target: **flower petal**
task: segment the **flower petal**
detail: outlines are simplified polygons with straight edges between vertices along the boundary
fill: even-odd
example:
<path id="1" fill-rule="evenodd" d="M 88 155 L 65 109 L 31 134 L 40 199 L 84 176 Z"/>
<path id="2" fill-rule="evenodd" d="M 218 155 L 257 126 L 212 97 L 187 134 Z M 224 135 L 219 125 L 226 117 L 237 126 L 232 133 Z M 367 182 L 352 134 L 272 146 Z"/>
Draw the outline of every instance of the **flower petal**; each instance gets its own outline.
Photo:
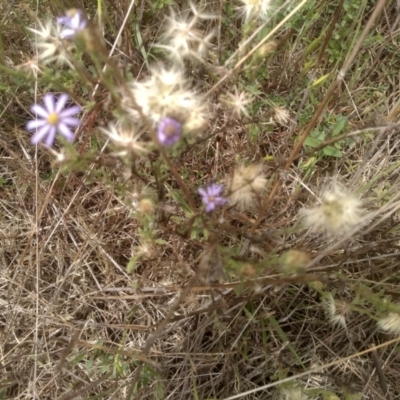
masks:
<path id="1" fill-rule="evenodd" d="M 68 24 L 72 29 L 77 30 L 80 28 L 81 20 L 81 14 L 78 12 L 76 12 L 70 19 L 70 20 Z"/>
<path id="2" fill-rule="evenodd" d="M 74 106 L 72 106 L 60 112 L 59 115 L 60 119 L 65 119 L 63 118 L 68 117 L 74 115 L 78 113 L 80 113 L 81 109 L 82 108 L 76 105 Z"/>
<path id="3" fill-rule="evenodd" d="M 35 104 L 31 106 L 31 112 L 43 118 L 47 119 L 49 112 L 42 106 L 38 104 Z"/>
<path id="4" fill-rule="evenodd" d="M 209 212 L 214 210 L 215 208 L 215 203 L 213 202 L 211 202 L 207 204 L 206 207 L 206 212 Z"/>
<path id="5" fill-rule="evenodd" d="M 65 105 L 68 100 L 69 96 L 67 94 L 63 93 L 59 96 L 58 101 L 55 107 L 55 111 L 58 115 L 61 112 Z"/>
<path id="6" fill-rule="evenodd" d="M 53 126 L 51 126 L 50 129 L 49 133 L 46 139 L 45 144 L 47 147 L 51 147 L 53 145 L 55 137 L 56 132 L 56 128 Z"/>
<path id="7" fill-rule="evenodd" d="M 59 133 L 66 139 L 71 142 L 73 142 L 74 138 L 74 134 L 73 133 L 64 123 L 60 123 L 57 128 L 58 128 Z"/>
<path id="8" fill-rule="evenodd" d="M 65 28 L 61 31 L 60 36 L 63 39 L 70 39 L 74 37 L 75 35 L 76 34 L 74 29 L 69 28 Z"/>
<path id="9" fill-rule="evenodd" d="M 81 120 L 76 118 L 70 117 L 65 117 L 67 118 L 62 118 L 61 122 L 67 125 L 72 126 L 79 126 L 81 124 Z"/>
<path id="10" fill-rule="evenodd" d="M 28 121 L 27 126 L 26 124 L 26 129 L 29 131 L 36 130 L 36 129 L 41 127 L 47 124 L 47 121 L 42 119 L 35 119 L 37 120 L 32 120 Z"/>
<path id="11" fill-rule="evenodd" d="M 36 145 L 43 140 L 43 139 L 48 133 L 50 129 L 50 128 L 47 124 L 40 129 L 34 133 L 34 134 L 31 138 L 31 144 Z"/>
<path id="12" fill-rule="evenodd" d="M 212 184 L 209 188 L 209 194 L 213 196 L 218 196 L 221 192 L 223 187 L 221 186 L 223 185 Z"/>
<path id="13" fill-rule="evenodd" d="M 207 192 L 202 188 L 200 188 L 197 190 L 200 195 L 204 197 L 202 198 L 207 198 L 208 196 Z"/>
<path id="14" fill-rule="evenodd" d="M 51 113 L 55 111 L 55 97 L 53 94 L 49 93 L 42 97 L 46 108 L 49 113 Z"/>
<path id="15" fill-rule="evenodd" d="M 227 203 L 227 199 L 226 199 L 222 197 L 219 197 L 215 198 L 215 200 L 216 204 L 221 205 L 225 205 Z"/>

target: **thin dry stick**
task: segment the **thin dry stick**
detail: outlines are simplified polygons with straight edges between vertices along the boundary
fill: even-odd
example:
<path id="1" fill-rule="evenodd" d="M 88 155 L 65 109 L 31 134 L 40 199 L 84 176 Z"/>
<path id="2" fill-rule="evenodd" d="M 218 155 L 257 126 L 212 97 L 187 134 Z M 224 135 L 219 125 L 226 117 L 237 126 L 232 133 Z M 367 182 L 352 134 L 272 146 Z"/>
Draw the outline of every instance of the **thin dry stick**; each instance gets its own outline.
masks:
<path id="1" fill-rule="evenodd" d="M 343 82 L 345 76 L 353 63 L 358 52 L 361 46 L 372 27 L 376 19 L 385 5 L 386 0 L 380 0 L 376 6 L 361 35 L 351 53 L 346 59 L 342 68 L 339 72 L 336 79 L 329 88 L 325 96 L 311 120 L 301 135 L 299 140 L 288 159 L 283 169 L 285 172 L 289 169 L 293 161 L 300 150 L 311 131 L 316 125 L 326 106 L 336 88 Z M 263 206 L 261 211 L 252 227 L 253 234 L 260 224 L 268 207 L 270 206 L 279 187 L 282 182 L 280 177 L 278 177 L 275 182 L 273 187 L 266 201 Z"/>
<path id="2" fill-rule="evenodd" d="M 387 400 L 390 400 L 391 398 L 386 381 L 382 366 L 375 349 L 371 352 L 371 353 L 375 368 L 376 373 L 377 373 L 380 385 L 384 396 L 386 396 Z M 373 374 L 374 373 L 370 374 L 373 375 Z"/>

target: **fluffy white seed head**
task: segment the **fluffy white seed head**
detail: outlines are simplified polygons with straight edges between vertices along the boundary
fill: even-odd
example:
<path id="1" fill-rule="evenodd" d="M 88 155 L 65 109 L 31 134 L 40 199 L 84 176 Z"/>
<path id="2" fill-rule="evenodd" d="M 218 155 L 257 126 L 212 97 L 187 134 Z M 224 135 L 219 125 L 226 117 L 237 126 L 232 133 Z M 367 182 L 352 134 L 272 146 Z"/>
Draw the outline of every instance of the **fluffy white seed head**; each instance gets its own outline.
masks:
<path id="1" fill-rule="evenodd" d="M 278 124 L 283 126 L 287 126 L 290 120 L 290 114 L 289 110 L 283 107 L 274 107 L 274 109 L 272 117 L 272 121 L 277 123 Z"/>
<path id="2" fill-rule="evenodd" d="M 41 74 L 43 71 L 39 64 L 39 58 L 36 54 L 35 56 L 25 62 L 21 64 L 17 65 L 16 69 L 21 71 L 25 73 L 29 76 L 33 76 L 33 77 L 37 78 L 39 74 Z"/>
<path id="3" fill-rule="evenodd" d="M 71 45 L 64 42 L 60 36 L 60 26 L 49 19 L 45 24 L 39 23 L 39 29 L 27 28 L 36 35 L 32 41 L 32 42 L 37 51 L 39 61 L 45 65 L 52 62 L 55 62 L 60 65 L 65 64 L 72 66 L 69 60 L 69 50 Z"/>
<path id="4" fill-rule="evenodd" d="M 239 116 L 244 115 L 249 118 L 249 114 L 246 107 L 253 102 L 253 98 L 249 96 L 244 92 L 240 92 L 235 86 L 234 93 L 228 93 L 220 98 L 221 102 L 230 110 L 232 115 L 239 117 Z"/>
<path id="5" fill-rule="evenodd" d="M 395 335 L 400 335 L 400 315 L 397 313 L 392 312 L 387 315 L 387 316 L 383 318 L 378 321 L 378 326 L 382 331 Z"/>
<path id="6" fill-rule="evenodd" d="M 102 132 L 106 134 L 117 149 L 119 150 L 115 155 L 122 156 L 135 155 L 139 157 L 142 157 L 149 153 L 149 150 L 146 143 L 139 140 L 141 138 L 137 134 L 130 129 L 125 128 L 121 126 L 117 126 L 114 124 L 110 124 L 108 129 L 101 128 Z"/>
<path id="7" fill-rule="evenodd" d="M 193 133 L 205 127 L 208 119 L 208 112 L 206 104 L 198 93 L 191 88 L 191 83 L 185 76 L 182 69 L 174 67 L 170 69 L 160 67 L 151 69 L 149 77 L 143 81 L 133 83 L 128 94 L 123 97 L 122 105 L 136 122 L 140 122 L 140 114 L 132 103 L 132 96 L 143 113 L 155 127 L 163 118 L 168 117 L 174 118 L 182 124 L 184 132 L 189 133 Z"/>
<path id="8" fill-rule="evenodd" d="M 305 226 L 317 231 L 323 231 L 329 234 L 336 234 L 345 233 L 350 231 L 357 226 L 361 224 L 363 212 L 362 203 L 360 199 L 354 195 L 342 189 L 336 184 L 332 188 L 324 192 L 322 196 L 321 203 L 318 207 L 302 210 L 303 222 Z"/>
<path id="9" fill-rule="evenodd" d="M 346 319 L 350 318 L 351 311 L 350 304 L 340 300 L 335 300 L 331 294 L 328 294 L 325 300 L 325 308 L 329 319 L 332 325 L 346 329 L 347 327 Z"/>
<path id="10" fill-rule="evenodd" d="M 155 45 L 165 49 L 169 52 L 172 59 L 180 63 L 187 58 L 192 58 L 201 59 L 205 57 L 211 44 L 211 40 L 213 37 L 213 32 L 207 34 L 199 27 L 201 20 L 214 18 L 214 16 L 199 12 L 191 2 L 190 4 L 191 10 L 177 16 L 174 11 L 167 20 L 161 44 Z"/>
<path id="11" fill-rule="evenodd" d="M 240 0 L 243 5 L 239 8 L 241 15 L 243 15 L 246 22 L 254 19 L 255 20 L 259 19 L 264 20 L 266 19 L 271 8 L 271 0 Z"/>
<path id="12" fill-rule="evenodd" d="M 237 206 L 241 210 L 243 211 L 251 209 L 262 192 L 266 187 L 267 181 L 263 173 L 262 166 L 259 164 L 253 164 L 248 166 L 242 165 L 237 166 L 234 170 L 233 175 L 230 180 L 228 187 L 230 204 Z"/>

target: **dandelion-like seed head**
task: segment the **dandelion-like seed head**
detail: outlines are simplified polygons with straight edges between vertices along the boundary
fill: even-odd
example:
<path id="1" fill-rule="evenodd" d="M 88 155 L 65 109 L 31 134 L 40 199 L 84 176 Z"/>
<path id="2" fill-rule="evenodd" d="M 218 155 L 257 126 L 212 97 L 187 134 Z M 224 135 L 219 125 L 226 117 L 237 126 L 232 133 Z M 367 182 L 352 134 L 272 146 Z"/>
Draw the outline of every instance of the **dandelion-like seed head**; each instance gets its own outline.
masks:
<path id="1" fill-rule="evenodd" d="M 206 34 L 197 26 L 201 20 L 214 18 L 214 16 L 205 14 L 198 11 L 192 3 L 190 3 L 191 10 L 190 12 L 186 12 L 178 16 L 173 12 L 171 16 L 167 18 L 167 21 L 164 33 L 162 39 L 162 44 L 157 44 L 158 47 L 166 49 L 174 60 L 180 63 L 187 58 L 195 58 L 200 59 L 205 57 L 210 46 L 210 42 L 213 36 L 213 33 Z M 191 12 L 192 17 L 188 17 Z"/>
<path id="2" fill-rule="evenodd" d="M 249 114 L 246 108 L 254 100 L 250 97 L 244 92 L 240 92 L 235 86 L 234 93 L 228 93 L 224 96 L 221 97 L 221 102 L 228 107 L 231 111 L 232 115 L 238 116 L 244 115 L 249 118 Z"/>
<path id="3" fill-rule="evenodd" d="M 34 58 L 29 59 L 25 62 L 17 66 L 17 70 L 23 71 L 25 73 L 30 76 L 34 76 L 36 79 L 39 74 L 43 72 L 39 65 L 39 60 L 37 56 L 32 57 Z"/>
<path id="4" fill-rule="evenodd" d="M 387 316 L 383 318 L 378 321 L 378 326 L 382 331 L 395 335 L 400 335 L 400 316 L 398 313 L 390 312 Z"/>
<path id="5" fill-rule="evenodd" d="M 199 188 L 198 191 L 202 198 L 202 201 L 205 207 L 206 212 L 210 212 L 214 210 L 217 206 L 221 206 L 227 203 L 227 199 L 224 198 L 221 194 L 223 191 L 223 185 L 218 185 L 214 183 L 204 188 Z"/>
<path id="6" fill-rule="evenodd" d="M 274 107 L 274 111 L 273 113 L 272 120 L 276 122 L 278 124 L 283 126 L 287 126 L 290 120 L 290 114 L 289 110 L 283 107 Z"/>
<path id="7" fill-rule="evenodd" d="M 243 4 L 239 9 L 245 20 L 247 22 L 253 19 L 256 20 L 258 19 L 265 20 L 271 7 L 271 0 L 240 0 Z"/>
<path id="8" fill-rule="evenodd" d="M 138 204 L 138 211 L 143 214 L 153 214 L 155 210 L 155 205 L 152 199 L 147 197 L 141 198 Z"/>
<path id="9" fill-rule="evenodd" d="M 361 224 L 363 211 L 361 200 L 354 195 L 342 189 L 338 185 L 334 185 L 333 188 L 328 190 L 323 193 L 321 205 L 311 209 L 303 209 L 302 212 L 304 219 L 304 225 L 315 230 L 323 231 L 329 234 L 334 234 L 345 233 L 350 231 L 357 226 Z"/>
<path id="10" fill-rule="evenodd" d="M 253 164 L 248 166 L 242 165 L 237 166 L 234 170 L 232 178 L 230 179 L 229 188 L 229 197 L 231 204 L 237 206 L 241 211 L 249 210 L 255 203 L 258 197 L 265 188 L 267 183 L 267 180 L 263 173 L 262 166 L 259 164 Z"/>
<path id="11" fill-rule="evenodd" d="M 69 107 L 65 107 L 68 100 L 68 94 L 61 94 L 58 99 L 52 94 L 47 94 L 43 97 L 44 105 L 34 104 L 31 108 L 32 113 L 36 114 L 36 119 L 32 120 L 27 123 L 27 130 L 35 132 L 31 139 L 31 143 L 35 145 L 44 140 L 44 144 L 49 148 L 53 145 L 56 133 L 58 133 L 66 139 L 71 142 L 74 140 L 74 134 L 69 127 L 78 127 L 81 121 L 73 116 L 81 111 L 80 107 L 76 105 Z"/>
<path id="12" fill-rule="evenodd" d="M 181 69 L 174 67 L 170 69 L 160 68 L 152 69 L 149 77 L 143 81 L 132 83 L 129 95 L 124 95 L 122 103 L 123 107 L 127 110 L 133 119 L 138 122 L 140 121 L 140 114 L 134 104 L 132 104 L 132 97 L 134 98 L 137 105 L 145 116 L 150 120 L 154 127 L 158 126 L 165 117 L 172 117 L 181 123 L 182 129 L 185 133 L 194 133 L 205 126 L 208 116 L 207 106 L 203 100 L 195 91 L 190 88 L 190 83 L 183 73 Z"/>
<path id="13" fill-rule="evenodd" d="M 187 81 L 182 70 L 176 69 L 168 69 L 162 68 L 155 71 L 154 76 L 156 83 L 160 84 L 160 88 L 163 93 L 167 93 L 171 91 L 182 90 L 185 86 Z"/>
<path id="14" fill-rule="evenodd" d="M 39 23 L 38 29 L 28 28 L 28 29 L 35 34 L 35 38 L 32 42 L 35 47 L 36 47 L 38 55 L 38 60 L 44 64 L 46 64 L 54 61 L 60 65 L 65 64 L 70 64 L 69 55 L 70 46 L 64 43 L 60 35 L 60 26 L 49 19 L 45 24 Z"/>
<path id="15" fill-rule="evenodd" d="M 118 126 L 115 124 L 109 124 L 108 129 L 100 128 L 102 132 L 106 134 L 114 145 L 120 150 L 116 155 L 121 156 L 136 155 L 134 156 L 142 157 L 149 153 L 150 150 L 147 147 L 146 143 L 140 141 L 140 135 L 135 134 L 135 132 L 131 129 L 126 128 Z"/>
<path id="16" fill-rule="evenodd" d="M 346 318 L 349 318 L 351 311 L 350 304 L 340 300 L 335 300 L 331 294 L 328 294 L 325 303 L 325 308 L 330 321 L 332 325 L 344 328 L 346 329 L 347 325 L 346 322 Z"/>

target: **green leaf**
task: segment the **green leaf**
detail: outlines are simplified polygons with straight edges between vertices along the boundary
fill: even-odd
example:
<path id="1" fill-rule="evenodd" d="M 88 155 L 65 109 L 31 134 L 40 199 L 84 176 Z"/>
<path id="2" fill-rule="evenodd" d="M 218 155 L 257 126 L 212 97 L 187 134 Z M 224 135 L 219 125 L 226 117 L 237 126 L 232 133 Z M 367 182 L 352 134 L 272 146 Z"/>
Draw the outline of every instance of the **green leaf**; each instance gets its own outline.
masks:
<path id="1" fill-rule="evenodd" d="M 317 161 L 317 158 L 315 157 L 310 157 L 308 160 L 300 165 L 301 168 L 304 169 L 312 168 Z"/>
<path id="2" fill-rule="evenodd" d="M 94 363 L 94 358 L 92 357 L 87 361 L 86 366 L 86 371 L 89 375 L 92 371 L 92 370 Z"/>
<path id="3" fill-rule="evenodd" d="M 315 61 L 311 60 L 307 62 L 306 62 L 303 67 L 301 71 L 302 74 L 306 73 L 309 69 L 313 66 L 314 62 Z"/>
<path id="4" fill-rule="evenodd" d="M 319 132 L 315 137 L 316 139 L 321 141 L 322 143 L 325 140 L 326 134 L 325 132 Z"/>
<path id="5" fill-rule="evenodd" d="M 305 57 L 315 51 L 320 45 L 323 38 L 322 35 L 312 41 L 308 46 L 304 52 L 304 57 Z"/>
<path id="6" fill-rule="evenodd" d="M 331 73 L 328 73 L 317 79 L 311 84 L 311 87 L 317 87 L 321 85 L 330 77 Z"/>
<path id="7" fill-rule="evenodd" d="M 322 142 L 321 140 L 308 136 L 304 142 L 304 145 L 307 146 L 311 147 L 315 147 L 319 146 Z"/>
<path id="8" fill-rule="evenodd" d="M 348 123 L 348 119 L 345 117 L 341 115 L 338 115 L 336 121 L 336 122 L 332 130 L 332 136 L 338 136 L 341 132 L 347 125 Z"/>
<path id="9" fill-rule="evenodd" d="M 331 146 L 328 146 L 323 149 L 323 153 L 328 156 L 332 156 L 337 158 L 341 158 L 342 156 L 342 152 L 335 148 Z"/>
<path id="10" fill-rule="evenodd" d="M 140 257 L 140 254 L 138 254 L 133 257 L 132 257 L 128 263 L 126 268 L 128 273 L 132 273 L 136 268 L 137 263 Z"/>

